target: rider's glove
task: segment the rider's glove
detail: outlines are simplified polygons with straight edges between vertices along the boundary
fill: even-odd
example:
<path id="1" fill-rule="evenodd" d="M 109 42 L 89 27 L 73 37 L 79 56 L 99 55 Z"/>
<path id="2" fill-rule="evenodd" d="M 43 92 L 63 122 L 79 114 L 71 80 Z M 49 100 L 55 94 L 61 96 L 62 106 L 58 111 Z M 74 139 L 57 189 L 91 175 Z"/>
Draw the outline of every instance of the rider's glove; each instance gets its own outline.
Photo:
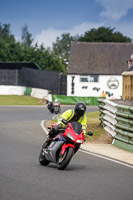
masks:
<path id="1" fill-rule="evenodd" d="M 56 126 L 57 127 L 53 126 L 53 130 L 55 133 L 59 133 L 57 132 L 63 127 L 61 123 L 60 123 Z"/>
<path id="2" fill-rule="evenodd" d="M 61 129 L 63 127 L 62 123 L 59 123 L 57 126 L 57 130 Z"/>
<path id="3" fill-rule="evenodd" d="M 56 133 L 58 132 L 58 128 L 54 126 L 53 125 L 52 130 L 55 134 Z"/>
<path id="4" fill-rule="evenodd" d="M 51 138 L 52 138 L 58 133 L 57 128 L 58 127 L 53 126 L 51 130 L 49 132 L 48 137 Z"/>

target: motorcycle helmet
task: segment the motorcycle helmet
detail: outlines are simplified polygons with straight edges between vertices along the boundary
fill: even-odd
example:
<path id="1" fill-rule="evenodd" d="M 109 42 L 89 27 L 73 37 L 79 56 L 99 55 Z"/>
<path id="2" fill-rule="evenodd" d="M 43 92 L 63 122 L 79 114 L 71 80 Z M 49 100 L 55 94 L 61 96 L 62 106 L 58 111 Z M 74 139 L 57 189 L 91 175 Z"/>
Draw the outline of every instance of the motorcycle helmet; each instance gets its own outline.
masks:
<path id="1" fill-rule="evenodd" d="M 58 99 L 55 99 L 55 103 L 58 103 Z"/>
<path id="2" fill-rule="evenodd" d="M 76 104 L 74 110 L 76 115 L 80 117 L 83 116 L 86 110 L 86 105 L 84 103 L 80 102 Z"/>

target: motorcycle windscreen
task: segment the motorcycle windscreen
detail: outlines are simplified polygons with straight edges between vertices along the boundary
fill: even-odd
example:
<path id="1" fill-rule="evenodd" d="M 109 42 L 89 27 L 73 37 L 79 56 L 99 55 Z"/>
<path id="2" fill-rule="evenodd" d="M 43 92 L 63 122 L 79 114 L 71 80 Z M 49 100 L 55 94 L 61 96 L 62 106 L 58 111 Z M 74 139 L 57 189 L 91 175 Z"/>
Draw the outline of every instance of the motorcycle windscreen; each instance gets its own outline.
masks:
<path id="1" fill-rule="evenodd" d="M 75 133 L 80 134 L 82 131 L 82 125 L 78 122 L 73 122 L 71 123 L 73 130 L 74 128 Z"/>

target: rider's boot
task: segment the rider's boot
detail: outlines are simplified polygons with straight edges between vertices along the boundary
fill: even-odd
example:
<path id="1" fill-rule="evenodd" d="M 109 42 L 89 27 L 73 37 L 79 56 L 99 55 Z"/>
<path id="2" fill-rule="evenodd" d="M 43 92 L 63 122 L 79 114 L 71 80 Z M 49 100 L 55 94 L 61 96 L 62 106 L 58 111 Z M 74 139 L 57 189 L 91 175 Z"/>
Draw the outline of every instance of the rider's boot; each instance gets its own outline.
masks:
<path id="1" fill-rule="evenodd" d="M 50 144 L 51 141 L 54 136 L 55 138 L 56 132 L 57 132 L 55 126 L 54 128 L 50 130 L 48 135 L 47 138 L 47 139 L 43 145 L 42 148 L 47 148 Z"/>
<path id="2" fill-rule="evenodd" d="M 50 137 L 48 137 L 44 144 L 43 143 L 42 148 L 46 148 L 50 145 L 50 141 L 51 141 Z"/>

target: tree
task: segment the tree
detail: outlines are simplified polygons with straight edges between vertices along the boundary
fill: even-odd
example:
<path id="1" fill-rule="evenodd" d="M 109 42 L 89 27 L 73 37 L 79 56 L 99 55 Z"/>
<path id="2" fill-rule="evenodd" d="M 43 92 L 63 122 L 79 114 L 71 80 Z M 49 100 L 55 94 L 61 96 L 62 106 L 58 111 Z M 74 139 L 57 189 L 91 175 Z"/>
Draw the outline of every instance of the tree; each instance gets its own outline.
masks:
<path id="1" fill-rule="evenodd" d="M 42 44 L 40 47 L 36 45 L 34 46 L 28 47 L 24 49 L 24 47 L 21 53 L 23 56 L 23 61 L 28 62 L 35 62 L 39 65 L 42 70 L 55 71 L 66 73 L 66 69 L 64 64 L 63 64 L 61 59 L 59 58 L 54 54 L 47 49 L 46 50 Z"/>
<path id="2" fill-rule="evenodd" d="M 22 36 L 21 34 L 22 44 L 23 42 L 24 46 L 29 47 L 31 46 L 33 39 L 32 40 L 32 35 L 33 34 L 29 33 L 28 28 L 28 26 L 26 25 L 22 27 Z"/>
<path id="3" fill-rule="evenodd" d="M 15 39 L 13 35 L 11 33 L 10 28 L 10 24 L 3 24 L 3 26 L 0 22 L 0 61 L 10 61 L 10 59 L 12 55 L 10 53 L 11 48 L 10 50 L 10 48 L 11 44 L 15 44 Z"/>
<path id="4" fill-rule="evenodd" d="M 85 42 L 127 42 L 131 43 L 132 40 L 128 37 L 124 36 L 119 32 L 114 32 L 115 28 L 111 28 L 109 26 L 108 28 L 104 27 L 100 27 L 96 29 L 94 28 L 93 27 L 90 31 L 86 32 L 85 33 L 83 36 L 79 37 L 78 41 Z"/>
<path id="5" fill-rule="evenodd" d="M 1 24 L 0 22 L 0 38 L 4 40 L 4 41 L 9 43 L 10 42 L 14 42 L 15 40 L 14 36 L 11 34 L 10 28 L 10 24 Z"/>
<path id="6" fill-rule="evenodd" d="M 16 62 L 24 61 L 27 62 L 35 62 L 39 64 L 42 70 L 46 70 L 55 71 L 66 73 L 66 68 L 61 58 L 60 58 L 51 51 L 49 50 L 51 49 L 45 49 L 43 45 L 39 46 L 36 43 L 33 47 L 32 42 L 32 37 L 30 33 L 28 31 L 28 27 L 25 25 L 22 30 L 22 42 L 18 42 L 16 41 L 14 36 L 11 33 L 10 28 L 10 24 L 3 24 L 5 25 L 0 24 L 0 62 L 9 62 L 7 61 Z"/>
<path id="7" fill-rule="evenodd" d="M 69 35 L 71 34 L 69 33 L 65 33 L 61 35 L 61 38 L 57 37 L 56 41 L 57 42 L 53 43 L 53 53 L 62 59 L 65 64 L 68 60 L 69 55 L 70 51 L 70 45 L 71 41 L 76 41 L 78 38 L 78 36 L 73 37 Z"/>

